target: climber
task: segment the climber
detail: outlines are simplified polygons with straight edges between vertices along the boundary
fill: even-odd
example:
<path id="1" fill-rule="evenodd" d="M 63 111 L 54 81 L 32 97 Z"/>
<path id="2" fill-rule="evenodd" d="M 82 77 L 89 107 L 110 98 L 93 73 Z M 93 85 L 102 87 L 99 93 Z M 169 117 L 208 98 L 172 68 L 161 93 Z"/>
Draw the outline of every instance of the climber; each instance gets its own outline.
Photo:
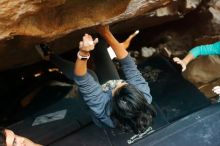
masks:
<path id="1" fill-rule="evenodd" d="M 80 94 L 90 109 L 92 118 L 95 124 L 102 127 L 120 128 L 124 130 L 131 130 L 135 133 L 143 133 L 152 123 L 153 118 L 156 114 L 155 108 L 151 105 L 152 99 L 148 84 L 142 76 L 126 49 L 128 48 L 131 40 L 136 36 L 138 32 L 136 32 L 129 37 L 126 41 L 119 43 L 111 33 L 108 26 L 99 26 L 98 31 L 112 48 L 117 58 L 120 63 L 125 76 L 125 80 L 121 80 L 114 65 L 111 67 L 112 62 L 106 50 L 107 45 L 102 38 L 93 39 L 91 35 L 85 34 L 79 44 L 79 50 L 77 54 L 77 58 L 75 64 L 67 61 L 54 54 L 46 45 L 39 45 L 36 47 L 42 58 L 55 64 L 60 70 L 60 71 L 70 79 L 75 81 L 78 86 Z M 99 64 L 95 64 L 99 71 L 96 76 L 92 71 L 87 68 L 87 63 L 94 49 L 94 55 L 93 53 L 94 60 L 99 59 Z M 105 81 L 108 81 L 101 86 L 99 81 L 101 76 L 106 75 Z"/>

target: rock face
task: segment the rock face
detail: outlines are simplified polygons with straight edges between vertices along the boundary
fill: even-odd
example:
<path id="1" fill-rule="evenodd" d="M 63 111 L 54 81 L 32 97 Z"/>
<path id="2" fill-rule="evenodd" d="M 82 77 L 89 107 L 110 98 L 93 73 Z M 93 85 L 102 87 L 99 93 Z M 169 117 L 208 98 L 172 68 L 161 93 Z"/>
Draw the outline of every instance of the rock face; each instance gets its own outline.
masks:
<path id="1" fill-rule="evenodd" d="M 210 6 L 209 11 L 212 13 L 213 17 L 213 22 L 219 24 L 220 24 L 220 1 L 218 0 L 213 0 L 210 2 Z"/>
<path id="2" fill-rule="evenodd" d="M 9 38 L 14 36 L 12 35 L 31 35 L 30 32 L 32 31 L 32 35 L 40 34 L 41 33 L 36 31 L 41 29 L 36 29 L 37 27 L 34 30 L 34 26 L 37 26 L 38 21 L 35 22 L 32 18 L 32 20 L 28 20 L 31 16 L 35 15 L 41 11 L 48 10 L 63 4 L 65 3 L 65 0 L 46 1 L 36 0 L 31 1 L 29 0 L 18 1 L 14 0 L 9 0 L 11 1 L 6 0 L 2 0 L 0 3 L 1 8 L 0 15 L 0 21 L 1 31 L 0 29 L 1 34 L 0 39 Z M 32 29 L 31 31 L 30 29 L 30 25 Z M 25 20 L 23 19 L 28 18 Z"/>
<path id="3" fill-rule="evenodd" d="M 40 59 L 34 49 L 34 45 L 41 42 L 48 42 L 52 47 L 56 48 L 55 51 L 59 53 L 69 50 L 77 46 L 79 39 L 85 31 L 86 32 L 94 33 L 93 28 L 101 23 L 106 23 L 110 24 L 114 23 L 113 32 L 123 32 L 130 31 L 137 28 L 144 28 L 164 23 L 165 22 L 181 18 L 187 13 L 197 8 L 197 7 L 201 2 L 201 0 L 125 0 L 109 0 L 101 1 L 95 0 L 91 1 L 87 0 L 21 0 L 23 1 L 15 0 L 0 0 L 0 56 L 1 60 L 4 60 L 4 63 L 0 63 L 0 70 L 4 70 L 19 67 L 39 61 Z"/>

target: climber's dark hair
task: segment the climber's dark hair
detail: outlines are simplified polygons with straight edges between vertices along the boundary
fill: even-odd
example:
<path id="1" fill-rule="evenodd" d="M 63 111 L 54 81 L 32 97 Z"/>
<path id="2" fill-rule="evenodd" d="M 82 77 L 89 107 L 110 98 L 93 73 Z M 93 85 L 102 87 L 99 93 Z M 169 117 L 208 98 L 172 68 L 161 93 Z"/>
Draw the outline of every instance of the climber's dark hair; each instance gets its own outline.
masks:
<path id="1" fill-rule="evenodd" d="M 111 117 L 114 123 L 117 127 L 121 128 L 126 131 L 131 130 L 135 133 L 141 133 L 145 131 L 152 123 L 153 119 L 156 115 L 156 111 L 154 107 L 150 104 L 149 104 L 141 91 L 140 91 L 132 85 L 126 84 L 120 88 L 116 91 L 112 101 L 112 112 Z"/>
<path id="2" fill-rule="evenodd" d="M 5 128 L 0 127 L 0 146 L 6 146 L 6 139 Z"/>

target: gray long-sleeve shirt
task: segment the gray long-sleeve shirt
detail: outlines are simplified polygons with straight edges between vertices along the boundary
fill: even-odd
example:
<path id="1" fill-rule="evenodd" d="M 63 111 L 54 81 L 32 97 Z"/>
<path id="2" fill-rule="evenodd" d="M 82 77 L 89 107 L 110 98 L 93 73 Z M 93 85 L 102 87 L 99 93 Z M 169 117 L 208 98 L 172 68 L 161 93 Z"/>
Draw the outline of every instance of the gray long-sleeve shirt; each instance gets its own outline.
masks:
<path id="1" fill-rule="evenodd" d="M 102 86 L 97 82 L 94 79 L 89 73 L 87 73 L 83 76 L 74 76 L 74 80 L 78 86 L 79 87 L 79 91 L 82 97 L 91 110 L 92 112 L 93 121 L 98 125 L 101 126 L 108 126 L 114 128 L 115 126 L 112 121 L 110 117 L 111 111 L 111 107 L 110 103 L 112 98 L 112 87 L 107 90 L 103 90 Z M 129 84 L 133 85 L 143 93 L 145 97 L 149 104 L 151 104 L 152 100 L 152 98 L 150 94 L 150 90 L 148 84 L 142 76 L 138 69 L 136 65 L 130 56 L 130 54 L 123 59 L 119 60 L 126 79 L 125 81 Z"/>

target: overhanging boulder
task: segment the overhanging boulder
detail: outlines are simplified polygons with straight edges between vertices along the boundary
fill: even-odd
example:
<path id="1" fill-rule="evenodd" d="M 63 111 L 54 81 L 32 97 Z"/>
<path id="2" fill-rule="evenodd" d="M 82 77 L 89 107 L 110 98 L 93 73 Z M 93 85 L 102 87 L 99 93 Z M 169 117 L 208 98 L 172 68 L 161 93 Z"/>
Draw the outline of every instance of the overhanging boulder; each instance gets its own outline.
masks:
<path id="1" fill-rule="evenodd" d="M 175 0 L 177 1 L 169 0 L 109 0 L 101 1 L 95 0 L 91 1 L 87 0 L 25 0 L 21 1 L 15 0 L 1 0 L 0 5 L 0 56 L 4 63 L 0 63 L 0 70 L 4 70 L 14 68 L 33 63 L 40 60 L 38 55 L 34 49 L 34 45 L 41 42 L 49 42 L 55 49 L 56 53 L 61 53 L 71 49 L 77 46 L 79 40 L 83 33 L 87 32 L 91 33 L 95 32 L 93 28 L 101 23 L 105 23 L 110 24 L 114 23 L 113 32 L 124 32 L 139 28 L 144 28 L 164 23 L 165 22 L 181 18 L 187 13 L 196 8 L 201 2 L 201 0 Z"/>

